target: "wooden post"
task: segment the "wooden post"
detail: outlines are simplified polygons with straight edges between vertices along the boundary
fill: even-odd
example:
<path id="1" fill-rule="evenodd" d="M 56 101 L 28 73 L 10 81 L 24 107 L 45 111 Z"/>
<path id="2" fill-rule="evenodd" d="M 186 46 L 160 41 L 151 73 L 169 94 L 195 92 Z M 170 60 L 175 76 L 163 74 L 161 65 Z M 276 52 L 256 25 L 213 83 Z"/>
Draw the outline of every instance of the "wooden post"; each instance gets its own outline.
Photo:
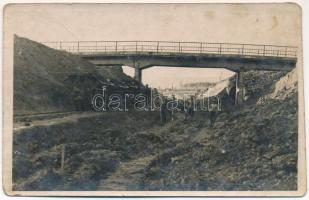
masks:
<path id="1" fill-rule="evenodd" d="M 61 172 L 64 172 L 64 168 L 65 156 L 65 145 L 63 144 L 61 151 Z"/>

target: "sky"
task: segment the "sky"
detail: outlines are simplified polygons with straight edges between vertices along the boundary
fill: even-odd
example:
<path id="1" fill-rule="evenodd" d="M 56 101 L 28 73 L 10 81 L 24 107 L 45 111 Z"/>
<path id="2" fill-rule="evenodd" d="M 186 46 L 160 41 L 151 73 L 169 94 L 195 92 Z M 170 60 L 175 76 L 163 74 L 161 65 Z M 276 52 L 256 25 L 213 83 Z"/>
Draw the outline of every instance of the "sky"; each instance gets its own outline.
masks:
<path id="1" fill-rule="evenodd" d="M 5 7 L 4 14 L 4 31 L 11 39 L 16 34 L 39 42 L 56 41 L 79 41 L 114 40 L 143 40 L 176 41 L 243 43 L 283 45 L 301 46 L 301 9 L 295 4 L 180 4 L 43 4 L 16 5 L 12 4 Z M 142 79 L 143 83 L 156 87 L 165 87 L 176 86 L 182 83 L 208 81 L 212 82 L 232 75 L 230 71 L 222 69 L 200 69 L 178 68 L 153 67 L 143 71 Z M 132 68 L 124 67 L 125 73 L 132 75 Z"/>

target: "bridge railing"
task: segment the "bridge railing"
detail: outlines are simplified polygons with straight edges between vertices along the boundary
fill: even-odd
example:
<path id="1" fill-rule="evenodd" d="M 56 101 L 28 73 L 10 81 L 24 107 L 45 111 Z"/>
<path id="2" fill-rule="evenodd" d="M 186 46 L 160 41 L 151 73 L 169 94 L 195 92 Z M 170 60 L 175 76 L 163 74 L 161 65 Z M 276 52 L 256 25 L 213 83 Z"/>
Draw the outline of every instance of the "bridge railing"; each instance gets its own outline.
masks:
<path id="1" fill-rule="evenodd" d="M 75 42 L 48 42 L 42 43 L 52 48 L 78 54 L 92 54 L 103 53 L 126 52 L 134 52 L 139 53 L 143 52 L 162 53 L 182 53 L 205 54 L 232 54 L 239 55 L 262 56 L 287 57 L 297 58 L 297 47 L 289 46 L 262 45 L 248 44 L 224 43 L 216 43 L 194 42 L 180 42 L 158 41 L 79 41 Z"/>

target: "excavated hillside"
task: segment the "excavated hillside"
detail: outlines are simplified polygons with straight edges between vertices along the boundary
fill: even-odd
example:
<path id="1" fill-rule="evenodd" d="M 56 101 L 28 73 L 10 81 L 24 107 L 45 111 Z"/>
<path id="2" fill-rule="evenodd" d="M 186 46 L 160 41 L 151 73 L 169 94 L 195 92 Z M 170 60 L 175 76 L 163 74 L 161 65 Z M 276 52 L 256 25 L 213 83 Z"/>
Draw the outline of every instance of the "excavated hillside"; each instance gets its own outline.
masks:
<path id="1" fill-rule="evenodd" d="M 247 101 L 240 106 L 222 105 L 222 111 L 218 112 L 214 126 L 209 126 L 209 112 L 197 112 L 192 121 L 184 121 L 184 112 L 176 112 L 173 121 L 169 119 L 167 124 L 161 124 L 159 112 L 132 111 L 128 112 L 86 112 L 46 119 L 33 120 L 30 126 L 18 127 L 14 129 L 13 146 L 13 190 L 204 190 L 297 190 L 297 165 L 298 107 L 297 74 L 294 70 L 288 73 L 280 72 L 260 72 L 252 71 L 244 73 Z M 56 51 L 22 38 L 17 38 L 16 48 L 18 68 L 25 69 L 15 75 L 21 80 L 15 80 L 14 93 L 16 110 L 28 111 L 44 109 L 55 110 L 62 108 L 69 109 L 63 102 L 64 97 L 55 93 L 69 92 L 76 84 L 82 92 L 84 87 L 88 87 L 87 81 L 82 84 L 69 82 L 68 85 L 63 82 L 67 77 L 66 73 L 76 73 L 80 76 L 96 74 L 96 80 L 111 83 L 115 85 L 134 84 L 132 80 L 113 68 L 109 69 L 96 69 L 90 64 L 76 56 L 63 52 Z M 53 69 L 62 70 L 62 74 L 54 75 Z M 59 99 L 59 106 L 54 98 Z M 122 78 L 118 79 L 117 72 Z M 26 94 L 26 88 L 30 95 Z M 56 95 L 52 99 L 51 94 Z"/>
<path id="2" fill-rule="evenodd" d="M 105 83 L 113 84 L 115 88 L 119 88 L 119 85 L 136 85 L 133 79 L 124 74 L 120 67 L 114 66 L 107 68 L 103 68 L 97 67 L 78 56 L 67 52 L 55 50 L 41 44 L 22 37 L 15 36 L 14 41 L 14 115 L 41 113 L 62 111 L 89 110 L 91 98 L 96 88 Z"/>
<path id="3" fill-rule="evenodd" d="M 247 72 L 244 76 L 250 99 L 243 105 L 218 114 L 216 122 L 213 128 L 204 127 L 200 128 L 200 124 L 192 125 L 184 127 L 184 131 L 192 128 L 196 131 L 190 142 L 179 144 L 171 150 L 161 154 L 147 166 L 143 184 L 146 190 L 262 190 L 297 190 L 297 144 L 298 110 L 297 77 L 296 70 L 286 74 L 279 72 Z M 181 124 L 174 123 L 173 130 Z"/>

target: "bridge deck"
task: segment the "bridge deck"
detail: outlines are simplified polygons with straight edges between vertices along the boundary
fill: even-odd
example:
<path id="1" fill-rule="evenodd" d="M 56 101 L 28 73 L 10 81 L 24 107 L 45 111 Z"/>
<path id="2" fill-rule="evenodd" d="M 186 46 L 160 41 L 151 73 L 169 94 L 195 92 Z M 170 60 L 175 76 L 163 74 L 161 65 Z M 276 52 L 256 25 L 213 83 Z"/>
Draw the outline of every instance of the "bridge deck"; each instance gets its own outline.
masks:
<path id="1" fill-rule="evenodd" d="M 75 42 L 61 42 L 43 43 L 52 48 L 66 51 L 80 55 L 97 65 L 126 65 L 141 69 L 145 69 L 154 66 L 194 67 L 213 68 L 225 68 L 233 71 L 237 71 L 241 69 L 250 70 L 277 70 L 288 71 L 294 68 L 297 60 L 297 48 L 292 46 L 261 45 L 249 44 L 221 43 L 189 42 L 136 41 L 79 41 Z M 135 66 L 137 62 L 139 66 Z"/>

